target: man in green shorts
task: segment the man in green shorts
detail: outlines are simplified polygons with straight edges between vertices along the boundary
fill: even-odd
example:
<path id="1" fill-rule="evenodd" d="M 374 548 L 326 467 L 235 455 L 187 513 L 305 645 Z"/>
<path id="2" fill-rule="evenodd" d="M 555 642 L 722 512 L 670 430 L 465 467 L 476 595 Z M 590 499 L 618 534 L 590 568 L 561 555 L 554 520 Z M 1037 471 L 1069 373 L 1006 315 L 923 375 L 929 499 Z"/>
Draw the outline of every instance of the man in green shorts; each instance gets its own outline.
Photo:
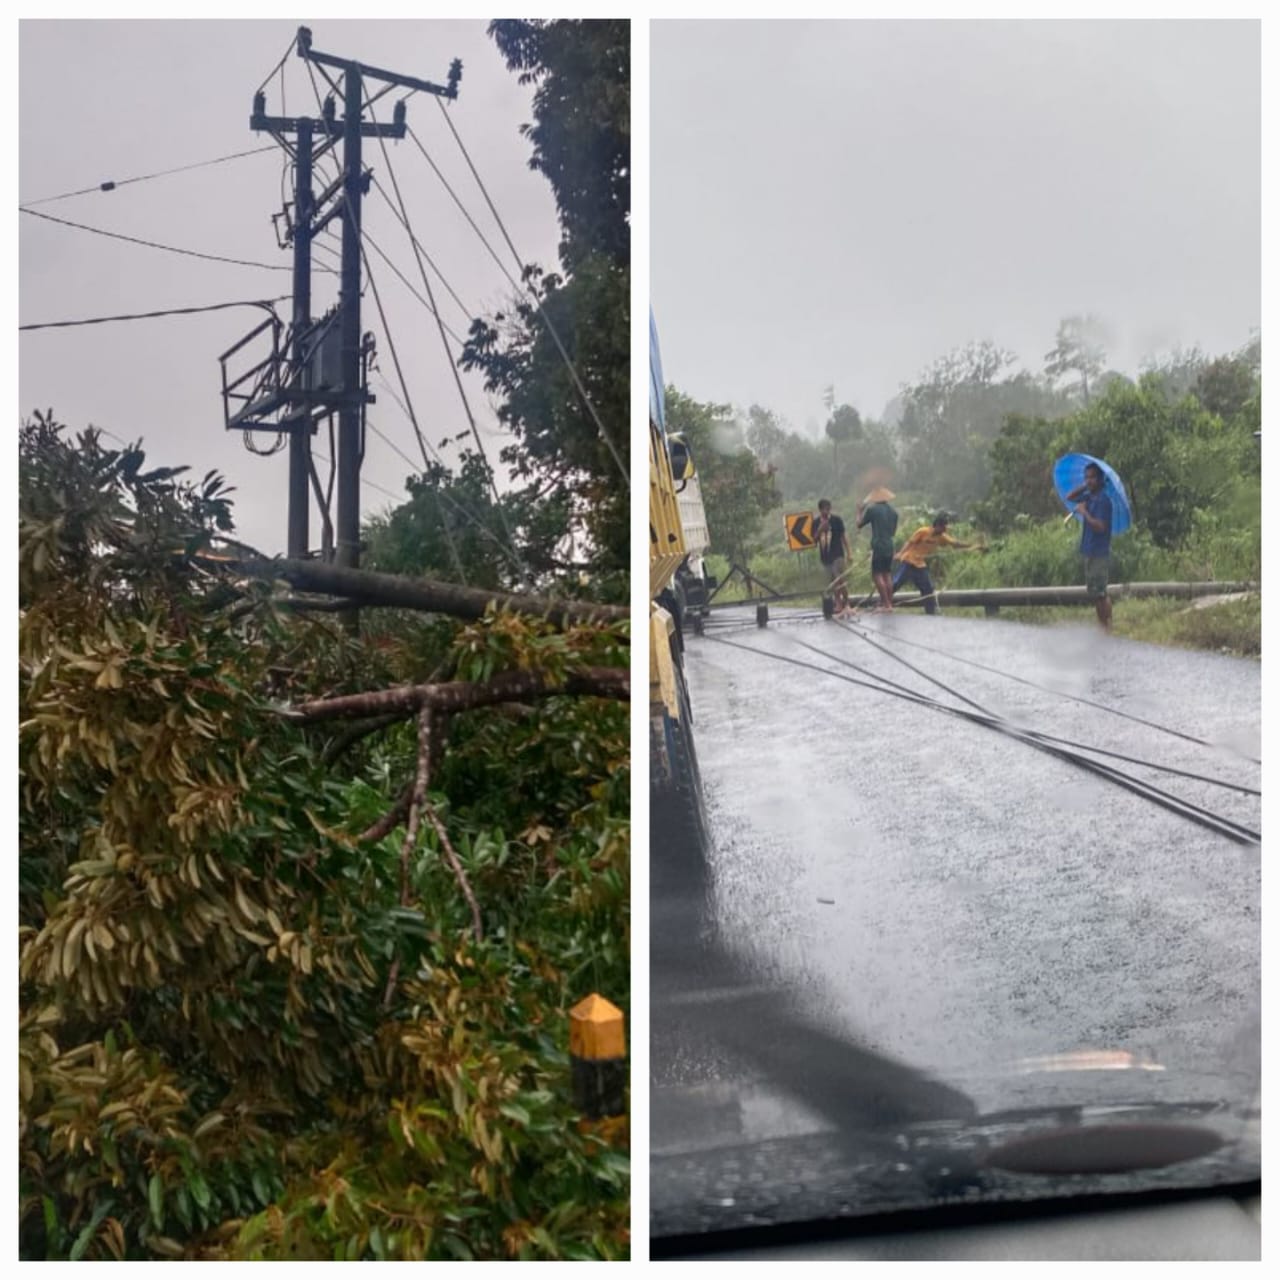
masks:
<path id="1" fill-rule="evenodd" d="M 898 522 L 898 512 L 889 504 L 895 495 L 882 485 L 870 493 L 857 509 L 857 529 L 871 524 L 872 576 L 880 601 L 877 611 L 892 612 L 892 583 L 894 537 Z"/>
<path id="2" fill-rule="evenodd" d="M 1085 484 L 1067 495 L 1067 501 L 1077 503 L 1075 510 L 1082 522 L 1081 554 L 1084 558 L 1086 594 L 1094 602 L 1099 621 L 1105 630 L 1111 631 L 1112 606 L 1107 593 L 1109 575 L 1110 547 L 1113 514 L 1112 501 L 1105 491 L 1103 472 L 1094 462 L 1085 466 Z"/>

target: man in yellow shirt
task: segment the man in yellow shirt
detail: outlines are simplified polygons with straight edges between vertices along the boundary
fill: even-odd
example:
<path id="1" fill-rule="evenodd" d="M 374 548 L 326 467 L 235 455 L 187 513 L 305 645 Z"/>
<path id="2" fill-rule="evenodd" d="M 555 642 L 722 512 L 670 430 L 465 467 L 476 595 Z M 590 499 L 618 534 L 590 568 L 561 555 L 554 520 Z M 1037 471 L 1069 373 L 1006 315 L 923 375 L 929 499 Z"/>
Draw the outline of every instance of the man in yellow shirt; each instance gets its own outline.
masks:
<path id="1" fill-rule="evenodd" d="M 927 567 L 928 557 L 943 546 L 958 549 L 970 549 L 973 545 L 960 542 L 946 533 L 949 518 L 945 512 L 938 514 L 931 525 L 917 529 L 893 558 L 901 562 L 892 580 L 892 589 L 895 593 L 906 580 L 917 588 L 924 600 L 925 611 L 932 616 L 938 612 L 934 588 Z"/>

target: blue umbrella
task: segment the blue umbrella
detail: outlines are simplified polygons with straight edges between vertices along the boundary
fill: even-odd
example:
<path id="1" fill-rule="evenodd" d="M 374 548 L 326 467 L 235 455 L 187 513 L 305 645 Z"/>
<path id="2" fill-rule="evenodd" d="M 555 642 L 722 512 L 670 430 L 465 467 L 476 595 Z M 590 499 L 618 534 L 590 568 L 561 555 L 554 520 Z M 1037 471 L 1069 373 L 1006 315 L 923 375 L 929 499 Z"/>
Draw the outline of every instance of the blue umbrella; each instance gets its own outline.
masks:
<path id="1" fill-rule="evenodd" d="M 1122 481 L 1115 471 L 1104 461 L 1082 453 L 1073 453 L 1064 456 L 1055 463 L 1053 477 L 1056 491 L 1070 513 L 1074 514 L 1075 503 L 1068 501 L 1067 495 L 1085 484 L 1085 467 L 1089 464 L 1096 464 L 1101 470 L 1104 480 L 1104 491 L 1112 501 L 1112 536 L 1128 530 L 1132 523 L 1132 514 L 1128 497 Z"/>

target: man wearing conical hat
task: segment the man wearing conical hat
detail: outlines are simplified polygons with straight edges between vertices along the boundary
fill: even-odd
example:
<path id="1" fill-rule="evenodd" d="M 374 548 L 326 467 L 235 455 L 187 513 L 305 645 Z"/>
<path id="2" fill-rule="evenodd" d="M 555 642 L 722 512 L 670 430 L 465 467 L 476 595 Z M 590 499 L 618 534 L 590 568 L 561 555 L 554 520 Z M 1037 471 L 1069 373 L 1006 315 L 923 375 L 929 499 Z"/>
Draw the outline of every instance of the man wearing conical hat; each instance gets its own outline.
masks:
<path id="1" fill-rule="evenodd" d="M 883 485 L 873 490 L 857 508 L 857 529 L 869 524 L 871 528 L 871 573 L 880 601 L 877 611 L 892 612 L 892 575 L 895 534 L 898 522 L 898 512 L 889 504 L 895 495 Z"/>

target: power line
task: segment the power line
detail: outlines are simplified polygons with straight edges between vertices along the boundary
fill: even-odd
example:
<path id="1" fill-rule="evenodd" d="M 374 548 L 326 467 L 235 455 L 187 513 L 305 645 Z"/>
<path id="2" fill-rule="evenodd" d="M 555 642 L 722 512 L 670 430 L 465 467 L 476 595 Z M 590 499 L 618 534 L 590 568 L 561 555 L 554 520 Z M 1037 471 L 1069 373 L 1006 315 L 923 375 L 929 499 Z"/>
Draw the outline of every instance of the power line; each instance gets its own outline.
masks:
<path id="1" fill-rule="evenodd" d="M 211 254 L 143 239 L 76 222 L 26 208 L 20 208 L 19 212 L 51 222 L 142 246 L 209 261 L 281 271 L 292 271 L 290 266 L 246 260 Z M 333 270 L 323 266 L 320 270 Z"/>
<path id="2" fill-rule="evenodd" d="M 202 306 L 166 309 L 143 313 L 125 314 L 54 322 L 20 325 L 18 331 L 24 331 L 94 325 L 116 322 L 141 320 L 180 315 L 187 315 L 217 311 L 236 307 L 249 306 L 271 309 L 273 304 L 289 300 L 288 295 L 267 300 L 232 301 Z"/>
<path id="3" fill-rule="evenodd" d="M 95 185 L 31 201 L 19 201 L 19 208 L 24 209 L 97 192 L 108 192 L 124 186 L 224 163 L 241 158 L 276 150 L 273 145 L 238 152 L 198 162 L 119 180 L 107 180 Z"/>
<path id="4" fill-rule="evenodd" d="M 419 302 L 425 308 L 442 324 L 444 324 L 432 303 L 427 301 L 372 238 L 370 234 L 362 227 L 361 232 L 362 236 Z M 451 327 L 445 325 L 446 330 L 459 346 L 463 346 L 463 341 Z"/>
<path id="5" fill-rule="evenodd" d="M 423 456 L 424 470 L 429 468 L 427 443 L 419 426 L 398 356 L 367 256 L 364 252 L 364 240 L 362 235 L 359 240 L 362 261 L 378 312 L 409 413 L 411 422 Z M 439 507 L 439 490 L 433 486 L 433 491 L 437 496 L 437 511 L 441 519 L 441 525 L 455 569 L 464 585 L 467 581 L 461 560 L 446 521 Z M 348 216 L 344 208 L 344 218 Z"/>
<path id="6" fill-rule="evenodd" d="M 362 249 L 362 258 L 366 276 L 369 281 L 404 397 L 404 401 L 397 400 L 408 416 L 426 461 L 428 453 L 444 470 L 448 469 L 441 455 L 426 440 L 418 424 L 408 389 L 371 270 Z M 476 516 L 441 489 L 433 485 L 433 494 L 438 501 L 442 500 L 487 538 L 524 574 L 525 569 L 517 553 L 500 539 Z M 442 518 L 442 526 L 451 549 L 453 545 L 447 524 Z M 460 562 L 457 566 L 461 573 Z"/>
<path id="7" fill-rule="evenodd" d="M 604 444 L 620 471 L 628 488 L 630 484 L 629 471 L 621 454 L 605 427 L 555 328 L 536 294 L 532 294 L 533 299 L 551 337 L 559 352 Z M 437 98 L 436 102 L 511 252 L 523 276 L 527 278 L 528 272 L 462 140 L 441 100 Z"/>
<path id="8" fill-rule="evenodd" d="M 398 210 L 375 177 L 372 184 L 387 203 L 394 215 L 409 235 L 411 243 L 415 249 L 428 263 L 466 318 L 470 322 L 474 320 L 473 314 L 450 284 L 438 267 L 414 235 L 405 215 Z M 386 151 L 385 141 L 379 137 L 394 187 L 395 180 Z M 397 199 L 399 194 L 397 187 Z"/>
<path id="9" fill-rule="evenodd" d="M 523 291 L 524 287 L 516 281 L 507 268 L 441 170 L 410 126 L 406 126 L 406 131 L 415 144 L 484 246 L 512 287 Z"/>
<path id="10" fill-rule="evenodd" d="M 291 38 L 284 52 L 279 60 L 267 74 L 255 93 L 260 92 L 284 65 L 296 46 L 297 38 L 296 34 Z"/>
<path id="11" fill-rule="evenodd" d="M 472 412 L 459 371 L 450 351 L 443 324 L 437 310 L 436 317 L 440 339 L 482 463 L 485 469 L 497 512 L 505 534 L 528 585 L 532 585 L 531 578 L 516 549 L 515 542 L 497 487 L 495 473 L 489 461 Z M 396 197 L 405 229 L 413 246 L 423 284 L 429 300 L 434 304 L 430 283 L 418 252 L 419 246 L 413 231 L 385 141 L 379 131 L 377 135 Z M 371 120 L 377 125 L 377 118 L 366 92 L 366 101 Z"/>
<path id="12" fill-rule="evenodd" d="M 399 503 L 406 502 L 405 494 L 395 494 L 361 475 L 360 479 L 361 483 L 370 488 L 374 489 L 395 501 Z M 332 460 L 320 451 L 312 449 L 312 456 L 332 466 Z"/>

